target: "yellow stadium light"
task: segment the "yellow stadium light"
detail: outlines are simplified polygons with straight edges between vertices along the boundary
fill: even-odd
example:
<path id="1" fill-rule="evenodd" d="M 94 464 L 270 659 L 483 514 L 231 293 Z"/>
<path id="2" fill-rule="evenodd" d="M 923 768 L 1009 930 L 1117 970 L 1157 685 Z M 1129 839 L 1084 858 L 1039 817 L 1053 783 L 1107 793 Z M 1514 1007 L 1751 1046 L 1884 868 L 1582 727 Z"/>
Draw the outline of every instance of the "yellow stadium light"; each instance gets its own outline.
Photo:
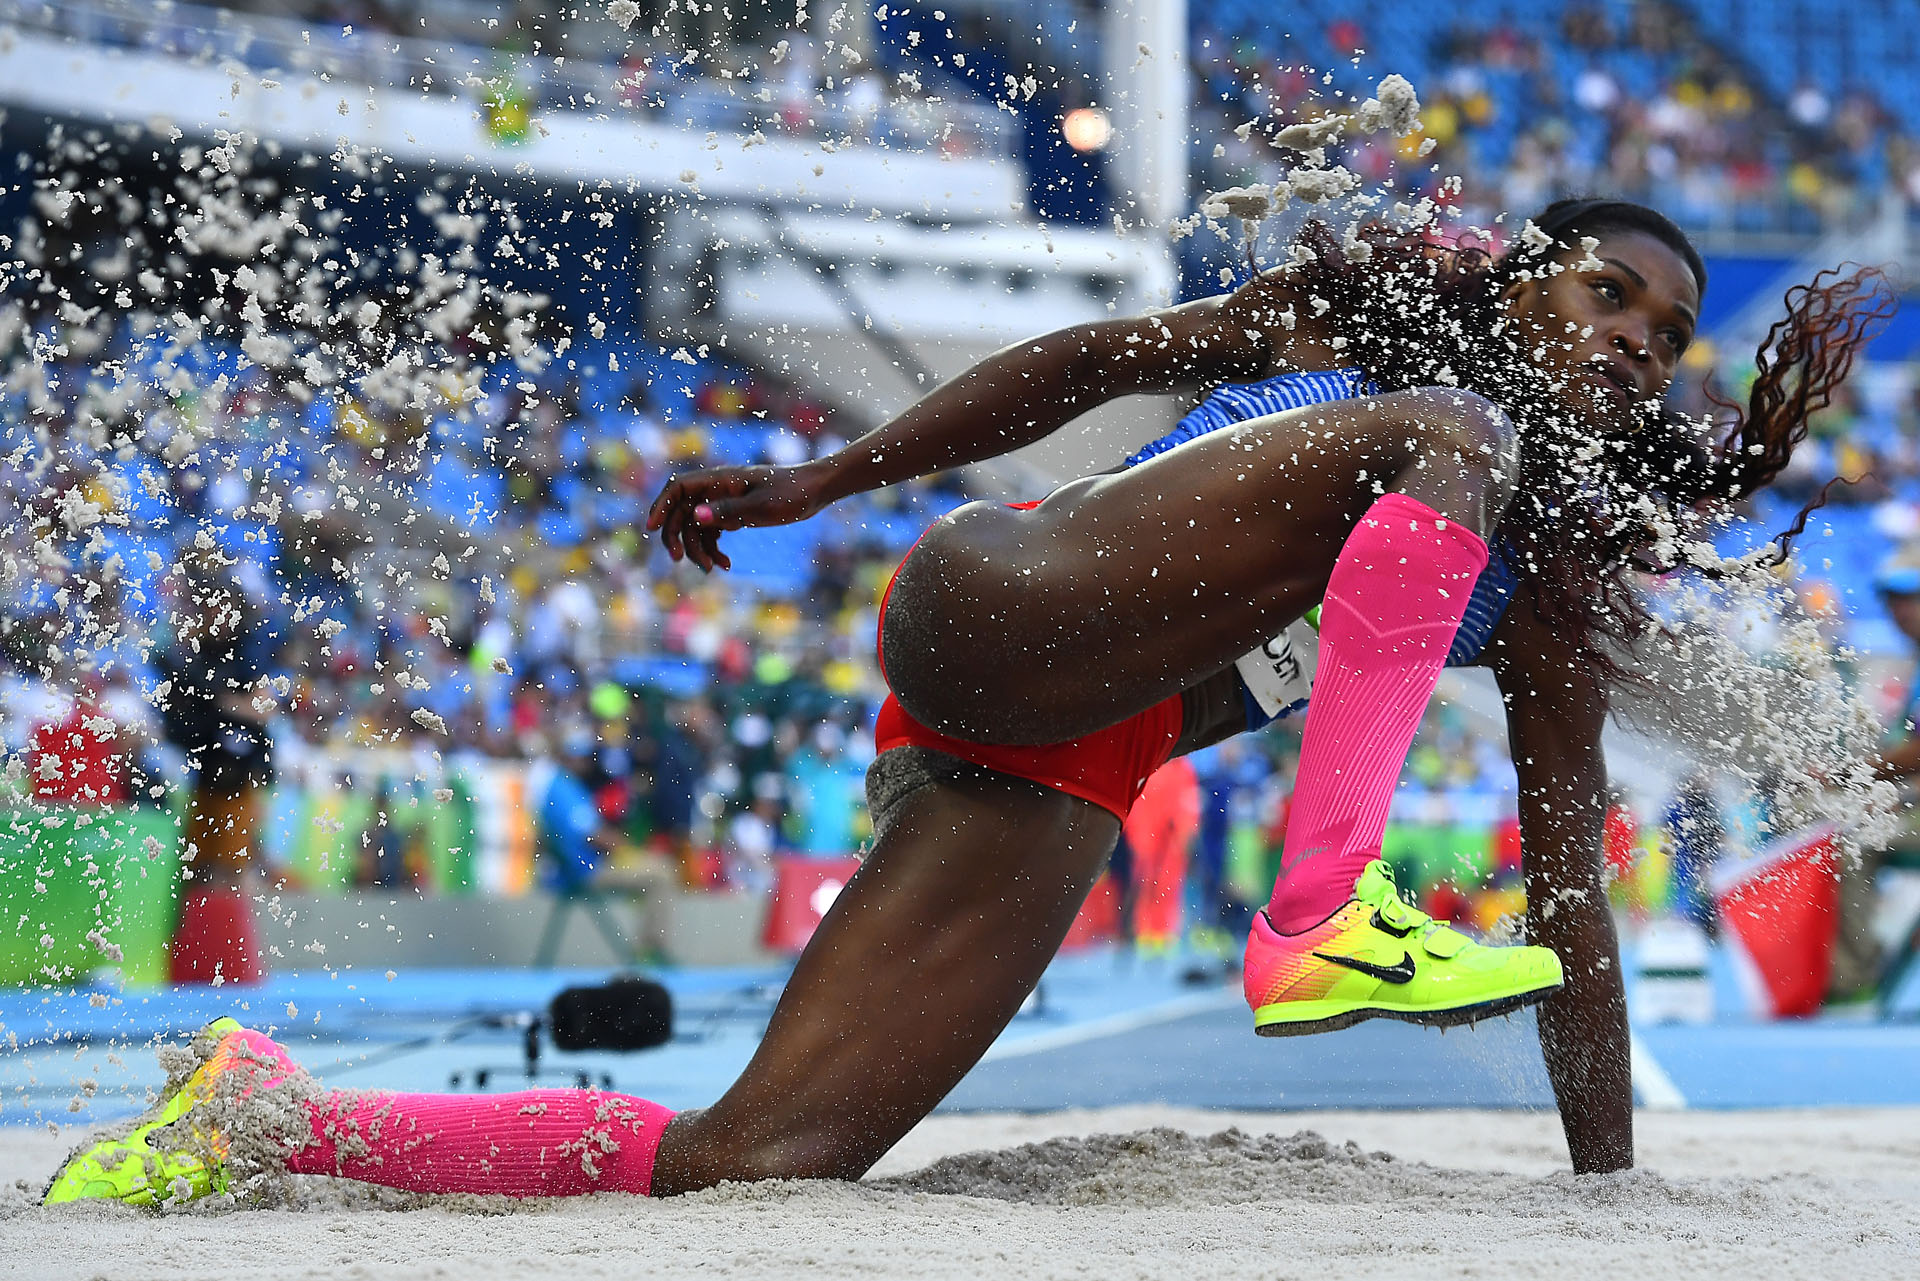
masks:
<path id="1" fill-rule="evenodd" d="M 1063 137 L 1070 147 L 1079 152 L 1098 151 L 1106 146 L 1112 135 L 1112 122 L 1104 111 L 1093 107 L 1081 107 L 1070 111 L 1061 122 Z"/>

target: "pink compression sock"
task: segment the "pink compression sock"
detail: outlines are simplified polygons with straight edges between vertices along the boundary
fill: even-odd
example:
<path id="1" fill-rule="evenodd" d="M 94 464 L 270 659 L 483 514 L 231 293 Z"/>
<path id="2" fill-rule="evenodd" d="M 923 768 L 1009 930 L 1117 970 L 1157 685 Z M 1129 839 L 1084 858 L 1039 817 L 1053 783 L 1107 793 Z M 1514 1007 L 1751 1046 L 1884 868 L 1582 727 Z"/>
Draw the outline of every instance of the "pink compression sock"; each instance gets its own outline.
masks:
<path id="1" fill-rule="evenodd" d="M 468 1095 L 333 1091 L 312 1108 L 313 1143 L 290 1154 L 287 1168 L 296 1173 L 333 1175 L 415 1192 L 496 1194 L 512 1197 L 557 1197 L 611 1191 L 648 1195 L 660 1140 L 673 1111 L 634 1096 L 575 1089 L 538 1089 L 499 1095 Z"/>
<path id="2" fill-rule="evenodd" d="M 641 1098 L 589 1090 L 542 1089 L 497 1095 L 461 1095 L 338 1090 L 299 1094 L 311 1126 L 310 1136 L 289 1136 L 289 1144 L 307 1141 L 290 1152 L 285 1163 L 293 1173 L 329 1175 L 420 1193 L 470 1193 L 525 1197 L 560 1197 L 614 1190 L 647 1196 L 662 1134 L 675 1112 Z M 260 1032 L 240 1029 L 223 1039 L 226 1068 L 250 1074 L 241 1095 L 273 1090 L 294 1077 L 311 1083 L 285 1049 Z"/>
<path id="3" fill-rule="evenodd" d="M 1379 497 L 1349 536 L 1330 576 L 1320 619 L 1319 652 L 1278 878 L 1267 911 L 1275 929 L 1291 934 L 1318 924 L 1351 897 L 1352 887 L 1368 861 L 1378 856 L 1392 793 L 1479 574 L 1488 562 L 1488 547 L 1476 533 L 1400 493 Z"/>

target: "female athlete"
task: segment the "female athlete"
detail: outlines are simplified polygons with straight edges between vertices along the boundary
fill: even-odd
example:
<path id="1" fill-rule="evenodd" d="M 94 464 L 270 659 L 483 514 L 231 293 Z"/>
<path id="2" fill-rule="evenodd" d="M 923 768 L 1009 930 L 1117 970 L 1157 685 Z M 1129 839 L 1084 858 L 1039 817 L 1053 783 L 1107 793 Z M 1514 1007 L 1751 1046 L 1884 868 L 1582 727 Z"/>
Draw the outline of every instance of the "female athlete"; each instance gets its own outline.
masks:
<path id="1" fill-rule="evenodd" d="M 1662 564 L 1662 514 L 1751 494 L 1777 474 L 1850 364 L 1878 310 L 1871 271 L 1798 288 L 1765 347 L 1750 400 L 1723 442 L 1660 407 L 1699 318 L 1706 271 L 1685 236 L 1659 213 L 1621 201 L 1556 203 L 1498 260 L 1376 227 L 1344 242 L 1322 223 L 1303 231 L 1292 265 L 1225 295 L 1132 318 L 1075 326 L 998 352 L 842 452 L 801 466 L 698 470 L 668 483 L 648 516 L 673 558 L 725 570 L 724 531 L 801 520 L 844 496 L 1007 453 L 1120 395 L 1194 388 L 1207 394 L 1181 427 L 1113 472 L 1067 483 L 1036 504 L 970 503 L 936 522 L 899 568 L 881 610 L 880 660 L 891 691 L 876 726 L 873 849 L 806 947 L 751 1064 L 712 1108 L 678 1115 L 629 1095 L 553 1090 L 475 1097 L 322 1090 L 267 1038 L 222 1020 L 201 1037 L 201 1061 L 155 1115 L 70 1160 L 47 1197 L 150 1201 L 230 1187 L 262 1165 L 423 1190 L 557 1196 L 606 1189 L 666 1195 L 733 1179 L 859 1176 L 943 1098 L 992 1043 L 1039 978 L 1112 850 L 1126 810 L 1160 763 L 1293 709 L 1305 691 L 1311 636 L 1294 625 L 1319 606 L 1318 653 L 1280 879 L 1249 938 L 1245 986 L 1259 1032 L 1329 1031 L 1375 1015 L 1446 1026 L 1539 1001 L 1541 1042 L 1577 1172 L 1632 1165 L 1632 1097 L 1618 947 L 1602 884 L 1603 725 L 1625 653 L 1648 621 L 1629 578 Z M 1490 666 L 1504 698 L 1520 789 L 1529 946 L 1483 947 L 1402 903 L 1377 855 L 1392 789 L 1441 667 L 1447 662 Z"/>

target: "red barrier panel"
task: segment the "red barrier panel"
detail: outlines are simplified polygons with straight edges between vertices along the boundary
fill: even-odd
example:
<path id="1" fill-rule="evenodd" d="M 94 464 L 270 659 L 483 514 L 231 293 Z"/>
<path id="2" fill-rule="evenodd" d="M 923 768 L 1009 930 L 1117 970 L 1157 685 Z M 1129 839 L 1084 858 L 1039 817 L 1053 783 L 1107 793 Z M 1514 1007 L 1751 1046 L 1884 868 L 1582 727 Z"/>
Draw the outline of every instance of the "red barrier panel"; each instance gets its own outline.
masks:
<path id="1" fill-rule="evenodd" d="M 115 750 L 115 743 L 90 727 L 100 715 L 100 708 L 90 697 L 78 698 L 62 721 L 39 724 L 33 732 L 28 763 L 33 796 L 37 801 L 104 806 L 124 802 L 127 794 L 127 759 Z"/>
<path id="2" fill-rule="evenodd" d="M 803 949 L 825 913 L 845 884 L 859 868 L 861 859 L 851 856 L 833 858 L 784 857 L 776 860 L 776 877 L 763 933 L 763 945 L 771 950 L 796 953 Z"/>
<path id="3" fill-rule="evenodd" d="M 1743 984 L 1758 1013 L 1777 1018 L 1813 1015 L 1821 1008 L 1830 974 L 1832 949 L 1837 927 L 1837 850 L 1830 827 L 1802 831 L 1775 841 L 1750 860 L 1714 871 L 1713 884 L 1718 911 L 1738 960 Z"/>

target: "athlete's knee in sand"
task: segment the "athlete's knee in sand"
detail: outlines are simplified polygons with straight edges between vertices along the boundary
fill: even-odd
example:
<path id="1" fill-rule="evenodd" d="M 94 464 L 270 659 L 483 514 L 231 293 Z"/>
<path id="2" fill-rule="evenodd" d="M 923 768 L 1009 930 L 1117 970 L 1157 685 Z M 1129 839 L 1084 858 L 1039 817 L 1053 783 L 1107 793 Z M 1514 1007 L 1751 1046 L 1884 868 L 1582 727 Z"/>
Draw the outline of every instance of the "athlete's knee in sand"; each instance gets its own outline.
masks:
<path id="1" fill-rule="evenodd" d="M 851 1110 L 789 1114 L 787 1126 L 775 1132 L 749 1133 L 765 1127 L 742 1127 L 708 1109 L 680 1113 L 669 1125 L 654 1169 L 652 1195 L 672 1196 L 708 1188 L 724 1182 L 755 1182 L 779 1179 L 859 1180 L 884 1153 L 885 1148 L 855 1132 Z"/>

